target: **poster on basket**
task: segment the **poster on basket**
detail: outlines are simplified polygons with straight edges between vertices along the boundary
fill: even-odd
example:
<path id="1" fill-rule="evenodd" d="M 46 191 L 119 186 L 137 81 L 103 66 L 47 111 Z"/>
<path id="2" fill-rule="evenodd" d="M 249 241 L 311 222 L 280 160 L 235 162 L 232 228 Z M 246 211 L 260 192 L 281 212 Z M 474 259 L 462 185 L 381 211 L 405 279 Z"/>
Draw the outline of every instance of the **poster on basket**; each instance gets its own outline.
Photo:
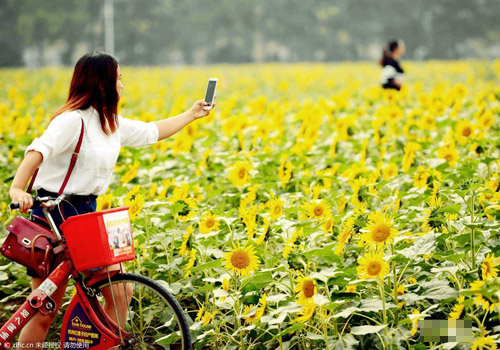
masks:
<path id="1" fill-rule="evenodd" d="M 103 214 L 103 218 L 108 236 L 108 240 L 110 248 L 113 252 L 115 257 L 126 255 L 133 252 L 131 227 L 128 210 L 124 210 L 105 214 Z"/>

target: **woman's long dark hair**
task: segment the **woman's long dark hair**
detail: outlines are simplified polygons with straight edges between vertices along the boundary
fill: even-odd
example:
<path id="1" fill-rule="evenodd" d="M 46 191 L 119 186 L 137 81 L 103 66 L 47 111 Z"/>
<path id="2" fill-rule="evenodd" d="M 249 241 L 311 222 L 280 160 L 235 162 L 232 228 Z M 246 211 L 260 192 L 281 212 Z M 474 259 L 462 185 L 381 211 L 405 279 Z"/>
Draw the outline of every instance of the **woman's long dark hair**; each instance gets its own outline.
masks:
<path id="1" fill-rule="evenodd" d="M 400 44 L 400 40 L 392 40 L 383 48 L 382 57 L 379 62 L 381 66 L 385 66 L 386 65 L 388 60 L 392 58 L 392 54 L 396 48 L 398 48 Z"/>
<path id="2" fill-rule="evenodd" d="M 80 109 L 86 109 L 91 106 L 97 111 L 99 116 L 101 127 L 104 133 L 108 135 L 116 130 L 118 124 L 117 107 L 119 98 L 116 87 L 118 77 L 117 76 L 118 62 L 116 58 L 111 55 L 101 52 L 94 51 L 85 55 L 79 59 L 75 66 L 67 101 L 63 106 L 56 111 L 52 118 L 53 119 L 64 112 Z"/>

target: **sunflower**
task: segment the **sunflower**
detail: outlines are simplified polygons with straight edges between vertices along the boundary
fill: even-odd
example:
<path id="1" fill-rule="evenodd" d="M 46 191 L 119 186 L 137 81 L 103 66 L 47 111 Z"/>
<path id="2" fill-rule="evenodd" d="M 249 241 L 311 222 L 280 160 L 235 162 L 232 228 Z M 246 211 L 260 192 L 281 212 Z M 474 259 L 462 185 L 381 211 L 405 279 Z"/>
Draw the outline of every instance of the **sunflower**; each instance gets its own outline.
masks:
<path id="1" fill-rule="evenodd" d="M 180 256 L 184 256 L 189 250 L 190 246 L 190 238 L 193 232 L 194 232 L 194 229 L 191 224 L 187 229 L 185 234 L 183 236 L 183 241 L 180 248 L 179 253 Z"/>
<path id="2" fill-rule="evenodd" d="M 409 316 L 409 318 L 412 323 L 412 328 L 410 333 L 412 337 L 413 336 L 414 336 L 418 330 L 418 326 L 420 318 L 421 318 L 421 314 L 418 310 L 414 309 Z"/>
<path id="3" fill-rule="evenodd" d="M 420 165 L 415 173 L 413 179 L 414 180 L 413 185 L 418 188 L 427 188 L 427 183 L 430 176 L 430 171 L 424 167 Z"/>
<path id="4" fill-rule="evenodd" d="M 225 263 L 225 267 L 231 271 L 236 272 L 241 276 L 245 277 L 250 275 L 250 273 L 258 269 L 259 259 L 256 254 L 252 246 L 241 248 L 239 242 L 237 247 L 233 242 L 233 248 L 229 252 L 224 255 Z"/>
<path id="5" fill-rule="evenodd" d="M 128 183 L 137 176 L 138 168 L 139 170 L 140 163 L 139 161 L 135 161 L 134 164 L 130 165 L 129 169 L 126 173 L 122 175 L 121 179 L 121 183 L 123 184 L 127 184 Z"/>
<path id="6" fill-rule="evenodd" d="M 172 205 L 178 205 L 180 208 L 176 215 L 181 221 L 185 221 L 196 216 L 196 212 L 192 209 L 197 209 L 197 202 L 189 194 L 189 184 L 181 184 L 183 185 L 174 188 L 172 196 L 169 200 Z"/>
<path id="7" fill-rule="evenodd" d="M 219 221 L 218 221 L 216 216 L 214 215 L 209 211 L 209 212 L 204 213 L 202 219 L 200 223 L 199 228 L 200 233 L 202 233 L 206 234 L 218 229 L 219 225 Z"/>
<path id="8" fill-rule="evenodd" d="M 357 267 L 357 273 L 361 279 L 369 279 L 377 277 L 383 279 L 385 275 L 389 273 L 389 267 L 387 263 L 383 259 L 383 252 L 373 253 L 369 252 L 359 259 L 359 264 Z"/>
<path id="9" fill-rule="evenodd" d="M 270 224 L 269 219 L 266 217 L 263 218 L 264 223 L 261 234 L 260 235 L 256 241 L 256 245 L 258 246 L 262 245 L 267 238 L 269 232 Z"/>
<path id="10" fill-rule="evenodd" d="M 149 195 L 149 197 L 154 199 L 156 196 L 158 188 L 158 184 L 155 182 L 154 181 L 151 185 L 148 195 Z"/>
<path id="11" fill-rule="evenodd" d="M 99 196 L 97 199 L 97 206 L 96 211 L 106 210 L 111 208 L 112 207 L 113 197 L 114 197 L 112 193 L 110 193 L 108 194 Z"/>
<path id="12" fill-rule="evenodd" d="M 483 280 L 487 280 L 498 277 L 498 270 L 497 266 L 499 266 L 500 265 L 495 256 L 491 254 L 488 254 L 483 263 L 481 266 L 482 276 Z"/>
<path id="13" fill-rule="evenodd" d="M 191 273 L 191 269 L 194 267 L 196 260 L 196 249 L 192 249 L 190 252 L 190 258 L 185 268 L 186 269 L 185 278 L 187 278 L 189 277 Z"/>
<path id="14" fill-rule="evenodd" d="M 338 238 L 338 243 L 335 249 L 334 254 L 339 255 L 343 253 L 343 248 L 344 246 L 349 240 L 353 231 L 353 230 L 355 219 L 354 217 L 349 217 L 344 223 L 342 226 L 342 230 Z"/>
<path id="15" fill-rule="evenodd" d="M 124 200 L 123 198 L 124 203 L 130 203 L 140 191 L 141 189 L 141 185 L 134 185 L 130 191 L 125 195 Z"/>
<path id="16" fill-rule="evenodd" d="M 332 216 L 328 216 L 325 221 L 322 227 L 323 232 L 328 233 L 330 233 L 333 227 L 334 222 Z"/>
<path id="17" fill-rule="evenodd" d="M 482 294 L 478 293 L 477 292 L 474 296 L 473 304 L 474 304 L 486 311 L 490 309 L 490 302 L 484 298 Z M 478 280 L 473 282 L 470 285 L 470 290 L 473 291 L 480 291 L 484 285 L 486 281 Z"/>
<path id="18" fill-rule="evenodd" d="M 270 201 L 269 204 L 271 220 L 273 220 L 273 221 L 277 219 L 282 215 L 283 215 L 283 207 L 284 203 L 281 199 L 273 197 Z"/>
<path id="19" fill-rule="evenodd" d="M 398 175 L 398 168 L 396 164 L 395 163 L 391 163 L 382 169 L 382 174 L 384 178 L 385 179 L 389 179 L 394 177 Z"/>
<path id="20" fill-rule="evenodd" d="M 473 342 L 471 350 L 496 350 L 497 346 L 492 336 L 488 336 L 486 337 L 482 336 Z"/>
<path id="21" fill-rule="evenodd" d="M 264 313 L 267 305 L 267 299 L 266 294 L 263 294 L 259 300 L 259 302 L 257 306 L 251 305 L 245 306 L 245 309 L 243 314 L 242 317 L 245 318 L 245 323 L 250 324 L 255 323 L 260 320 Z"/>
<path id="22" fill-rule="evenodd" d="M 313 299 L 311 299 L 304 304 L 303 303 L 302 308 L 299 312 L 299 316 L 300 315 L 297 319 L 294 320 L 295 323 L 304 323 L 312 318 L 314 314 L 316 306 Z"/>
<path id="23" fill-rule="evenodd" d="M 408 144 L 404 146 L 404 155 L 402 163 L 402 168 L 404 172 L 408 172 L 412 165 L 415 161 L 415 152 L 421 149 L 421 148 L 420 144 L 413 142 L 409 142 Z"/>
<path id="24" fill-rule="evenodd" d="M 393 226 L 394 225 L 393 220 L 385 215 L 381 211 L 372 212 L 369 216 L 369 221 L 367 226 L 362 229 L 368 231 L 363 235 L 362 240 L 364 242 L 368 242 L 369 246 L 373 248 L 383 248 L 383 246 L 387 244 L 392 243 L 394 239 L 398 232 Z"/>
<path id="25" fill-rule="evenodd" d="M 286 157 L 282 157 L 282 158 L 279 169 L 278 174 L 280 181 L 281 187 L 284 188 L 285 186 L 290 180 L 292 176 L 293 164 L 290 162 L 286 162 Z"/>
<path id="26" fill-rule="evenodd" d="M 316 200 L 310 203 L 306 203 L 303 207 L 307 212 L 309 218 L 319 219 L 329 217 L 331 214 L 330 208 L 329 206 L 324 199 L 320 201 Z"/>
<path id="27" fill-rule="evenodd" d="M 242 220 L 247 230 L 247 234 L 250 240 L 251 239 L 252 239 L 255 232 L 257 228 L 257 224 L 256 222 L 258 209 L 255 205 L 251 205 L 247 208 L 242 208 L 240 207 L 239 211 L 240 217 Z"/>
<path id="28" fill-rule="evenodd" d="M 237 161 L 231 168 L 228 175 L 229 179 L 235 187 L 239 188 L 243 187 L 251 182 L 251 177 L 249 173 L 251 169 L 251 165 L 247 162 Z"/>
<path id="29" fill-rule="evenodd" d="M 314 279 L 303 276 L 300 276 L 297 281 L 297 285 L 295 291 L 297 294 L 298 302 L 303 305 L 312 300 L 317 291 L 316 283 Z"/>
<path id="30" fill-rule="evenodd" d="M 199 310 L 195 319 L 195 321 L 200 321 L 202 319 L 205 309 L 204 305 L 202 305 Z"/>
<path id="31" fill-rule="evenodd" d="M 415 187 L 427 189 L 428 186 L 434 189 L 437 188 L 438 183 L 442 183 L 442 177 L 441 172 L 435 169 L 431 168 L 424 168 L 423 166 L 419 166 L 413 178 Z"/>
<path id="32" fill-rule="evenodd" d="M 473 126 L 469 120 L 462 120 L 458 122 L 457 123 L 455 127 L 457 140 L 462 144 L 465 144 L 470 136 L 472 136 L 474 130 Z"/>
<path id="33" fill-rule="evenodd" d="M 439 158 L 445 159 L 448 164 L 452 167 L 455 167 L 459 159 L 459 154 L 454 144 L 449 144 L 439 148 L 437 153 Z"/>
<path id="34" fill-rule="evenodd" d="M 300 241 L 303 236 L 303 230 L 302 228 L 298 230 L 297 230 L 293 233 L 291 238 L 290 238 L 285 242 L 285 246 L 283 248 L 283 257 L 287 260 L 290 254 L 294 249 L 296 245 L 300 243 Z"/>
<path id="35" fill-rule="evenodd" d="M 139 194 L 136 194 L 134 199 L 130 201 L 130 202 L 126 204 L 129 205 L 129 209 L 130 219 L 133 220 L 138 216 L 141 211 L 143 207 L 145 202 L 144 197 L 143 195 L 138 193 Z"/>
<path id="36" fill-rule="evenodd" d="M 484 129 L 488 129 L 492 126 L 494 125 L 494 116 L 491 110 L 484 111 L 486 112 L 482 114 L 478 121 L 478 126 Z"/>
<path id="37" fill-rule="evenodd" d="M 205 312 L 202 318 L 203 325 L 206 326 L 212 321 L 217 313 L 217 310 L 214 310 L 214 311 L 210 313 L 211 312 Z"/>
<path id="38" fill-rule="evenodd" d="M 224 276 L 222 283 L 222 289 L 227 292 L 229 291 L 229 286 L 230 288 L 229 281 L 226 277 L 225 278 Z"/>
<path id="39" fill-rule="evenodd" d="M 460 319 L 460 317 L 465 307 L 464 303 L 465 299 L 466 298 L 462 295 L 455 300 L 457 300 L 457 304 L 454 307 L 452 312 L 450 312 L 449 316 L 449 320 L 456 320 Z"/>
<path id="40" fill-rule="evenodd" d="M 353 192 L 351 196 L 351 203 L 357 208 L 359 208 L 369 199 L 370 195 L 376 195 L 377 192 L 374 186 L 373 177 L 365 178 L 361 177 L 349 182 Z"/>
<path id="41" fill-rule="evenodd" d="M 421 226 L 425 232 L 429 232 L 434 229 L 438 229 L 442 227 L 445 219 L 441 211 L 443 204 L 441 198 L 434 195 L 428 203 L 429 209 L 423 210 L 426 216 Z"/>
<path id="42" fill-rule="evenodd" d="M 348 293 L 356 293 L 356 285 L 347 285 L 345 288 L 345 292 Z"/>

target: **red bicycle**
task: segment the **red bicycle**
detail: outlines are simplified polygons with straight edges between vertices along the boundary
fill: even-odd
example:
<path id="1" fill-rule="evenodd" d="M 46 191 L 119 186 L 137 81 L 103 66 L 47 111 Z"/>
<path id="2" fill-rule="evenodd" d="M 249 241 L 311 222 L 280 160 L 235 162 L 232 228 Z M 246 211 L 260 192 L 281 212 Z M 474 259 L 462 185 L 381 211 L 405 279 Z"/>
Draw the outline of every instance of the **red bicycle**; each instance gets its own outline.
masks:
<path id="1" fill-rule="evenodd" d="M 131 237 L 130 222 L 126 223 L 126 208 L 121 208 L 69 217 L 61 226 L 66 236 L 62 237 L 54 223 L 49 210 L 58 206 L 66 198 L 62 195 L 56 198 L 48 197 L 34 199 L 34 206 L 42 206 L 45 215 L 56 238 L 46 250 L 44 256 L 50 253 L 54 266 L 42 284 L 28 296 L 24 303 L 0 329 L 0 349 L 7 349 L 16 335 L 37 312 L 48 314 L 56 311 L 55 303 L 50 296 L 71 278 L 75 280 L 76 292 L 64 314 L 61 330 L 60 347 L 64 349 L 179 349 L 186 350 L 192 348 L 188 319 L 176 299 L 163 287 L 155 281 L 142 275 L 111 270 L 88 272 L 93 267 L 100 267 L 121 261 L 133 259 L 133 241 Z M 85 232 L 86 241 L 93 241 L 92 254 L 89 254 L 88 245 L 82 245 L 81 232 Z M 28 243 L 34 252 L 37 238 Z M 102 240 L 88 239 L 92 235 L 100 236 Z M 19 208 L 17 203 L 11 203 L 11 209 Z M 103 231 L 108 231 L 105 238 Z"/>

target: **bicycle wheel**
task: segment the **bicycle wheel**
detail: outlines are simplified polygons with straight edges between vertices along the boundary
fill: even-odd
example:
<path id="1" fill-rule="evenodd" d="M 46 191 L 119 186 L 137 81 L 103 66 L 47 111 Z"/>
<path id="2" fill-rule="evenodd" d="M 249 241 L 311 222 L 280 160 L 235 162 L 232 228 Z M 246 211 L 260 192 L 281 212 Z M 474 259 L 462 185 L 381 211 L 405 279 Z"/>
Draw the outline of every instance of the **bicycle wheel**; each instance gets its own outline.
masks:
<path id="1" fill-rule="evenodd" d="M 119 349 L 170 349 L 191 350 L 192 346 L 188 320 L 177 300 L 164 288 L 148 277 L 129 273 L 120 273 L 110 278 L 112 287 L 107 279 L 98 282 L 91 287 L 96 291 L 95 299 L 104 309 L 109 316 L 114 320 L 118 319 L 121 326 L 127 335 L 122 338 L 124 343 Z M 107 304 L 105 299 L 114 301 Z"/>

